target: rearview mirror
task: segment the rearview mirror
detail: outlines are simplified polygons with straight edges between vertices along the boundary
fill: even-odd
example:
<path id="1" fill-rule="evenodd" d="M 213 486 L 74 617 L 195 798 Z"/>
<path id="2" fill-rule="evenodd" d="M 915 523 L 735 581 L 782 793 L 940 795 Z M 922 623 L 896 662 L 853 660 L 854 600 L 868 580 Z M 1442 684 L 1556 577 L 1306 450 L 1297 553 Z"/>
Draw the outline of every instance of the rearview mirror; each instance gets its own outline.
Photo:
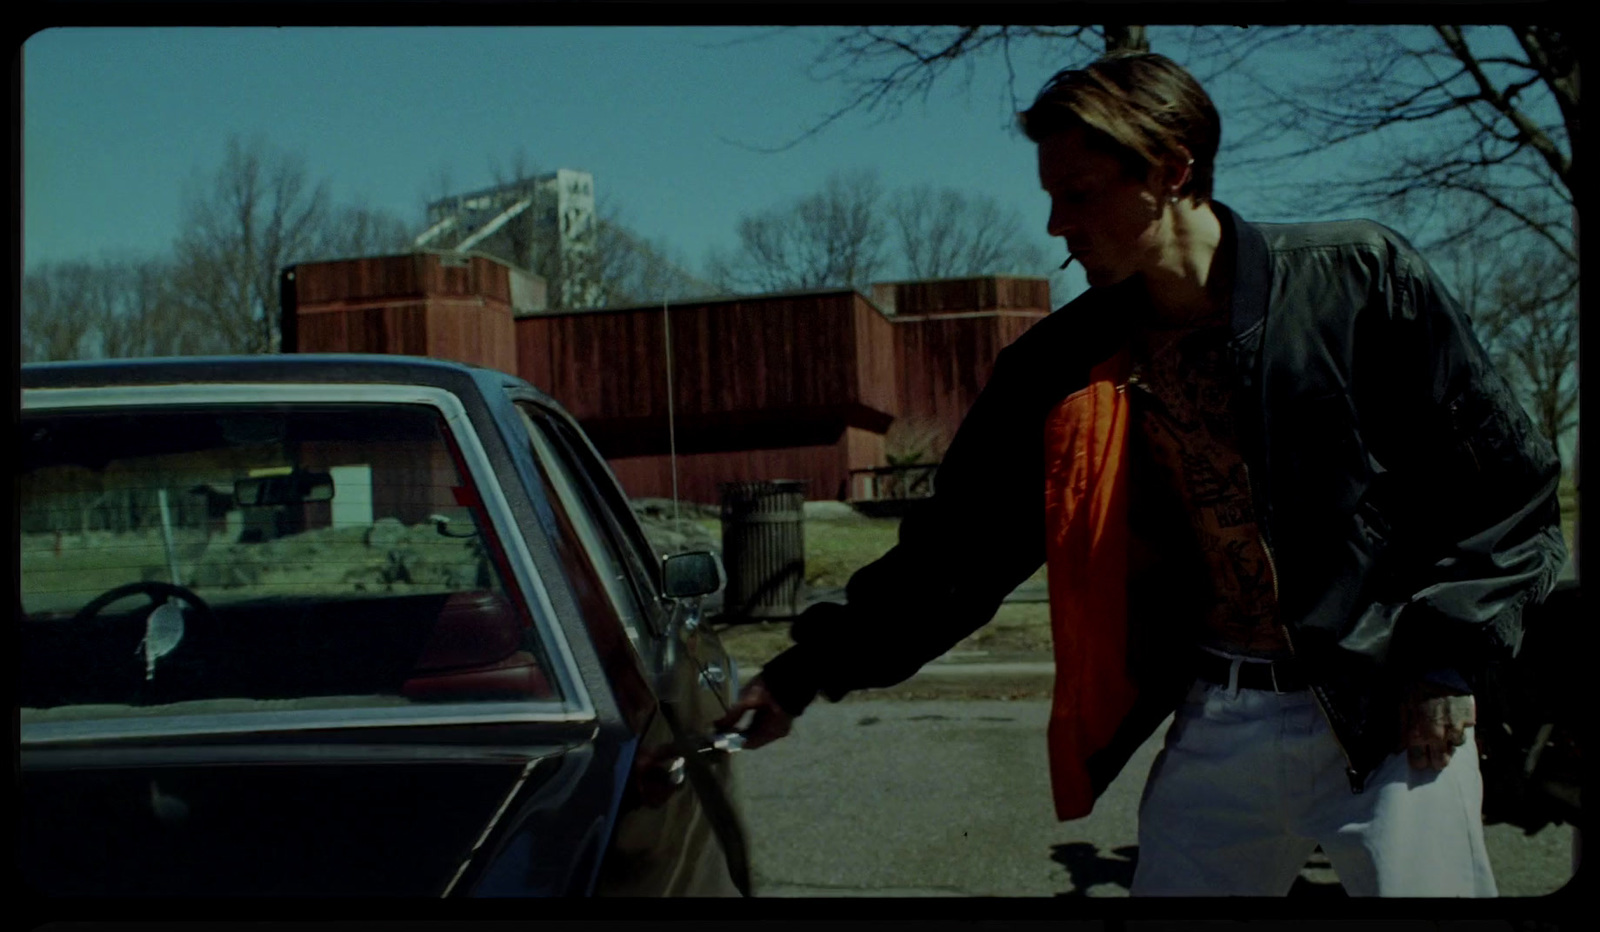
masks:
<path id="1" fill-rule="evenodd" d="M 291 474 L 259 477 L 237 480 L 234 485 L 234 501 L 241 507 L 256 507 L 290 505 L 330 501 L 334 496 L 334 485 L 330 473 L 296 471 Z"/>
<path id="2" fill-rule="evenodd" d="M 663 561 L 663 586 L 665 595 L 670 598 L 681 598 L 706 595 L 716 592 L 722 588 L 725 578 L 720 560 L 713 552 L 702 551 L 667 555 Z"/>

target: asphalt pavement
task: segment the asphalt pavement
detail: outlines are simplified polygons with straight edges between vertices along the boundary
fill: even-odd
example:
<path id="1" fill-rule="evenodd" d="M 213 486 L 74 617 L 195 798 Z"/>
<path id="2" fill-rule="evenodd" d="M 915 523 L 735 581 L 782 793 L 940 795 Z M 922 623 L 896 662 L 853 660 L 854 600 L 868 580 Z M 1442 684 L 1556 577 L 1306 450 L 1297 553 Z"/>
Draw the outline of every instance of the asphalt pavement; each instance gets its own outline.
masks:
<path id="1" fill-rule="evenodd" d="M 796 723 L 795 733 L 781 742 L 735 757 L 737 788 L 748 824 L 756 895 L 777 897 L 922 896 L 1127 896 L 1137 854 L 1137 809 L 1144 785 L 1166 729 L 1165 723 L 1135 754 L 1086 819 L 1058 823 L 1051 806 L 1045 738 L 1055 663 L 1048 653 L 1002 655 L 968 651 L 946 654 L 894 689 L 856 693 L 837 704 L 818 699 Z M 1486 840 L 1502 897 L 1541 896 L 1561 888 L 1572 876 L 1574 832 L 1572 825 L 1548 825 L 1530 835 L 1510 824 L 1486 825 Z M 1291 897 L 1343 897 L 1336 873 L 1318 850 L 1302 871 Z M 1047 602 L 1043 584 L 1028 584 L 1013 592 L 1006 601 Z M 843 600 L 843 591 L 807 591 L 807 601 Z"/>
<path id="2" fill-rule="evenodd" d="M 736 789 L 748 827 L 756 895 L 777 897 L 934 896 L 1127 896 L 1137 852 L 1137 807 L 1164 728 L 1138 750 L 1086 819 L 1057 822 L 1050 801 L 1045 735 L 1048 699 L 884 699 L 865 693 L 836 704 L 819 699 L 797 722 L 793 735 L 772 745 L 736 756 Z M 1558 888 L 1571 877 L 1572 826 L 1548 826 L 1531 837 L 1509 825 L 1487 827 L 1489 849 L 1502 896 L 1538 896 Z M 960 659 L 931 665 L 918 675 L 925 687 L 979 677 L 1006 678 L 1008 663 Z M 1342 896 L 1335 872 L 1316 855 L 1291 896 Z M 1025 679 L 1047 675 L 1036 660 L 1019 665 Z"/>

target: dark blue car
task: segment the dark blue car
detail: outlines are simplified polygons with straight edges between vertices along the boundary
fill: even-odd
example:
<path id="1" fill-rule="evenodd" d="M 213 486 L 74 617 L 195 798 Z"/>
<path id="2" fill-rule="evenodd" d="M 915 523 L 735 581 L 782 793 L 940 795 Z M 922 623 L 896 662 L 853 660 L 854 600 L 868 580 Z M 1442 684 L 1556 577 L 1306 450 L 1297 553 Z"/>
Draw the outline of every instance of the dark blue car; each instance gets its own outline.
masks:
<path id="1" fill-rule="evenodd" d="M 701 620 L 701 599 L 721 587 L 721 565 L 712 553 L 660 554 L 646 540 L 611 472 L 570 416 L 526 382 L 485 368 L 400 356 L 287 356 L 35 364 L 22 367 L 20 502 L 20 876 L 40 895 L 489 896 L 736 894 L 749 888 L 744 835 L 729 793 L 731 738 L 711 731 L 739 684 L 730 659 Z"/>

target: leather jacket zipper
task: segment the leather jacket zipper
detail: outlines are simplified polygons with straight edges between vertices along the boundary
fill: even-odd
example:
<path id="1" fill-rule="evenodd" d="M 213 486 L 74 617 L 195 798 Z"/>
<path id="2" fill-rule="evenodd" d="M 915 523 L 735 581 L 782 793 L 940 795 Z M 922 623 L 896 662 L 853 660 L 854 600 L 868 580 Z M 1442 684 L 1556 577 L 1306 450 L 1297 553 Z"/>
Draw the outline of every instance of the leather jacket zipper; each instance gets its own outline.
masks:
<path id="1" fill-rule="evenodd" d="M 1345 773 L 1350 783 L 1352 794 L 1361 794 L 1364 789 L 1364 780 L 1354 766 L 1350 755 L 1339 737 L 1338 729 L 1334 725 L 1333 720 L 1328 711 L 1328 704 L 1315 684 L 1307 685 L 1322 715 L 1329 725 L 1329 732 L 1346 762 Z M 1280 621 L 1279 626 L 1283 633 L 1292 657 L 1296 656 L 1295 650 L 1288 626 Z M 1269 551 L 1268 563 L 1270 568 L 1271 560 Z"/>
<path id="2" fill-rule="evenodd" d="M 1353 793 L 1358 794 L 1364 790 L 1364 778 L 1355 768 L 1350 754 L 1339 737 L 1338 730 L 1329 711 L 1329 704 L 1317 686 L 1308 683 L 1308 687 L 1319 710 L 1328 723 L 1330 734 L 1346 763 L 1345 771 Z M 1250 479 L 1248 456 L 1244 456 L 1244 471 L 1248 493 L 1253 503 L 1262 546 L 1272 578 L 1275 612 L 1278 599 L 1278 575 L 1272 553 L 1268 526 L 1263 516 Z M 1253 381 L 1250 375 L 1252 366 L 1246 364 L 1243 355 L 1244 346 L 1242 334 L 1229 342 L 1228 351 L 1235 372 L 1239 374 L 1241 392 L 1253 389 Z M 1288 625 L 1280 620 L 1278 626 L 1283 633 L 1292 658 L 1298 658 Z M 1260 440 L 1264 448 L 1265 437 Z"/>
<path id="3" fill-rule="evenodd" d="M 1329 725 L 1329 732 L 1346 763 L 1345 773 L 1350 782 L 1352 793 L 1359 794 L 1364 790 L 1364 781 L 1353 765 L 1351 756 L 1340 739 L 1338 731 L 1328 710 L 1328 704 L 1316 685 L 1307 683 L 1308 687 L 1319 710 Z M 1261 544 L 1271 576 L 1275 611 L 1279 600 L 1278 575 L 1270 546 L 1262 524 Z M 1298 657 L 1288 625 L 1280 620 L 1278 624 L 1292 657 L 1298 660 Z M 1246 462 L 1244 470 L 1247 486 L 1253 502 L 1255 498 L 1249 479 L 1249 468 Z"/>

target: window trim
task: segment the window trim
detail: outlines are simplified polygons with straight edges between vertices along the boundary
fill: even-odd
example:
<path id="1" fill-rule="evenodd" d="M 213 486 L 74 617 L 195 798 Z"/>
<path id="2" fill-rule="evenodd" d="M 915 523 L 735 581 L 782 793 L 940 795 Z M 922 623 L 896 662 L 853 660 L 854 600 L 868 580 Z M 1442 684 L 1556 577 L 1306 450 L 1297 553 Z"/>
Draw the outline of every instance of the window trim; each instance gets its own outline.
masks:
<path id="1" fill-rule="evenodd" d="M 596 544 L 607 551 L 605 558 L 616 562 L 624 578 L 620 583 L 625 589 L 623 595 L 632 600 L 632 614 L 638 615 L 644 629 L 641 634 L 652 639 L 651 648 L 656 648 L 665 636 L 648 602 L 639 591 L 624 545 L 618 544 L 608 518 L 595 516 L 596 505 L 587 486 L 590 481 L 584 474 L 583 464 L 571 461 L 569 452 L 552 430 L 545 430 L 548 420 L 540 409 L 526 401 L 513 401 L 520 417 L 526 418 L 529 431 L 543 435 L 530 438 L 536 468 L 549 480 L 548 470 L 539 443 L 549 445 L 551 454 L 562 459 L 561 466 L 568 474 L 563 481 L 572 485 L 572 493 L 579 499 L 574 504 L 582 514 L 575 516 L 555 482 L 549 482 L 557 504 L 562 508 L 579 539 L 578 543 L 599 576 L 601 569 L 588 554 L 589 546 L 579 525 L 581 520 L 597 538 Z M 647 653 L 641 645 L 634 645 L 642 659 Z M 608 596 L 612 597 L 608 581 L 602 580 Z"/>
<path id="2" fill-rule="evenodd" d="M 528 402 L 531 406 L 537 408 L 551 426 L 551 433 L 560 450 L 583 464 L 586 457 L 593 462 L 579 470 L 584 483 L 615 537 L 621 538 L 618 546 L 629 555 L 623 560 L 631 565 L 629 573 L 642 600 L 653 604 L 658 611 L 669 611 L 670 600 L 665 597 L 662 587 L 662 563 L 665 555 L 654 553 L 632 513 L 627 498 L 605 460 L 591 445 L 576 443 L 573 438 L 582 436 L 565 420 L 547 407 Z M 610 493 L 594 474 L 594 469 L 604 467 Z M 618 512 L 619 507 L 634 521 L 634 528 L 629 528 Z"/>

